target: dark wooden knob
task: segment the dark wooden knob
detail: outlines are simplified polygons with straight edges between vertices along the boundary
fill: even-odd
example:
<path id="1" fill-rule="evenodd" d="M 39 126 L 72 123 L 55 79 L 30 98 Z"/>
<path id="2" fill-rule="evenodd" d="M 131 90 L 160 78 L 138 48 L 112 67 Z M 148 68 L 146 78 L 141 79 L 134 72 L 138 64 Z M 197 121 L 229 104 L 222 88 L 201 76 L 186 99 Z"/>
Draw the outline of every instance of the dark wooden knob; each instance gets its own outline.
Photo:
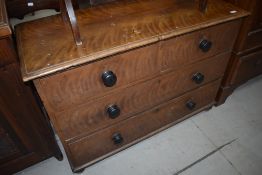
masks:
<path id="1" fill-rule="evenodd" d="M 106 87 L 111 87 L 115 85 L 117 81 L 117 78 L 115 74 L 111 71 L 107 71 L 102 74 L 102 78 L 103 82 Z"/>
<path id="2" fill-rule="evenodd" d="M 193 75 L 192 79 L 196 84 L 200 84 L 204 81 L 205 77 L 204 75 L 200 73 L 197 73 Z"/>
<path id="3" fill-rule="evenodd" d="M 121 144 L 123 141 L 124 140 L 121 134 L 119 133 L 115 133 L 112 138 L 113 141 L 115 145 Z"/>
<path id="4" fill-rule="evenodd" d="M 211 49 L 212 45 L 212 42 L 205 39 L 201 41 L 199 45 L 199 47 L 203 52 L 207 52 Z"/>
<path id="5" fill-rule="evenodd" d="M 114 119 L 118 117 L 120 115 L 120 111 L 121 111 L 119 107 L 116 105 L 111 105 L 113 106 L 109 106 L 107 109 L 108 116 L 112 119 Z"/>
<path id="6" fill-rule="evenodd" d="M 195 109 L 196 105 L 196 103 L 194 101 L 190 100 L 186 103 L 186 107 L 191 110 Z"/>

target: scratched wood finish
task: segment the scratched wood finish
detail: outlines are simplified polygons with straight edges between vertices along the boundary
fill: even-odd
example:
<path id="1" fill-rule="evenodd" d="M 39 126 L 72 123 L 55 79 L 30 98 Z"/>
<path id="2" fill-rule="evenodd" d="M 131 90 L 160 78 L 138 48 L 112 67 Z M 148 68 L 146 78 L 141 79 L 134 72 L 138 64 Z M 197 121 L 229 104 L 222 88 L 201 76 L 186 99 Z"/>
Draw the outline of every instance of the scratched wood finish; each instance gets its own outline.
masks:
<path id="1" fill-rule="evenodd" d="M 197 1 L 165 0 L 122 0 L 88 9 L 76 11 L 77 18 L 83 44 L 77 48 L 74 44 L 74 39 L 71 34 L 71 29 L 62 23 L 62 19 L 57 16 L 50 17 L 26 23 L 17 27 L 17 41 L 24 81 L 33 80 L 56 130 L 63 144 L 73 171 L 78 171 L 89 165 L 123 149 L 193 114 L 212 106 L 234 42 L 241 22 L 241 18 L 249 14 L 248 13 L 220 0 L 210 0 L 206 12 L 199 12 Z M 109 88 L 104 87 L 100 75 L 106 70 L 112 70 L 117 76 L 118 80 L 116 86 Z M 106 113 L 107 105 L 117 104 L 121 110 L 120 116 L 115 119 L 109 119 Z M 210 39 L 214 46 L 207 53 L 201 53 L 199 46 L 201 39 Z M 116 147 L 111 140 L 114 132 L 122 132 L 124 139 L 124 143 Z M 199 72 L 205 76 L 205 81 L 201 84 L 193 83 L 192 76 Z M 185 103 L 191 99 L 198 103 L 194 111 L 186 108 Z"/>
<path id="2" fill-rule="evenodd" d="M 126 86 L 131 83 L 145 78 L 150 77 L 159 73 L 161 68 L 160 66 L 161 64 L 160 59 L 157 58 L 157 45 L 152 45 L 127 52 L 107 58 L 103 60 L 67 71 L 61 74 L 57 74 L 52 76 L 41 79 L 34 81 L 42 97 L 49 106 L 51 111 L 60 111 L 68 108 L 73 105 L 78 105 L 86 102 L 89 98 L 102 96 L 111 91 L 117 88 L 121 87 Z M 115 86 L 111 87 L 106 87 L 103 83 L 101 77 L 104 72 L 109 70 L 112 71 L 116 74 L 117 78 L 117 82 Z"/>
<path id="3" fill-rule="evenodd" d="M 126 88 L 117 90 L 110 94 L 102 98 L 91 101 L 85 101 L 85 103 L 77 107 L 74 106 L 68 107 L 69 109 L 56 114 L 56 119 L 55 120 L 56 124 L 59 128 L 59 131 L 65 140 L 69 140 L 82 137 L 92 132 L 97 131 L 103 128 L 125 119 L 135 114 L 149 109 L 164 102 L 180 95 L 191 90 L 215 80 L 222 77 L 230 55 L 230 52 L 228 52 L 207 60 L 191 65 L 185 67 L 178 70 L 162 76 L 159 76 L 155 79 Z M 107 107 L 116 104 L 121 110 L 121 115 L 116 119 L 110 119 L 106 111 Z M 203 83 L 197 85 L 192 79 L 192 77 L 197 71 L 205 75 L 205 79 Z"/>
<path id="4" fill-rule="evenodd" d="M 76 171 L 84 166 L 86 166 L 96 162 L 100 158 L 104 158 L 121 150 L 139 141 L 137 140 L 147 136 L 163 127 L 172 125 L 172 122 L 176 122 L 180 119 L 189 114 L 211 104 L 214 100 L 215 95 L 218 89 L 220 81 L 216 81 L 216 82 L 208 84 L 207 86 L 203 86 L 196 90 L 186 94 L 144 113 L 138 115 L 105 129 L 88 136 L 68 145 L 70 151 L 69 158 L 70 162 L 74 169 Z M 112 136 L 116 133 L 121 133 L 124 140 L 120 145 L 115 145 L 112 140 Z M 186 103 L 190 100 L 193 100 L 197 104 L 195 110 L 190 110 L 186 107 Z"/>
<path id="5" fill-rule="evenodd" d="M 21 63 L 21 68 L 24 81 L 30 80 L 62 70 L 77 65 L 90 62 L 104 57 L 134 48 L 196 30 L 242 17 L 248 15 L 246 12 L 228 3 L 218 0 L 209 0 L 208 8 L 204 14 L 198 10 L 198 4 L 187 1 L 159 0 L 138 0 L 130 1 L 124 0 L 107 4 L 84 10 L 80 10 L 76 12 L 82 40 L 83 44 L 81 47 L 73 46 L 74 40 L 70 32 L 70 28 L 64 25 L 61 18 L 58 16 L 49 17 L 19 25 L 16 30 L 18 47 Z M 236 9 L 236 13 L 229 12 Z"/>
<path id="6" fill-rule="evenodd" d="M 40 79 L 35 81 L 36 86 L 39 86 L 40 93 L 45 101 L 50 107 L 49 111 L 61 111 L 73 105 L 79 105 L 91 98 L 96 98 L 117 88 L 122 87 L 141 79 L 156 76 L 161 71 L 176 69 L 184 65 L 196 62 L 210 57 L 217 54 L 231 50 L 241 22 L 240 20 L 219 25 L 186 35 L 183 35 L 173 39 L 163 41 L 159 44 L 155 44 L 134 50 L 121 54 L 90 64 L 64 72 L 63 74 L 58 74 L 48 77 Z M 114 71 L 118 79 L 117 84 L 111 88 L 105 87 L 101 79 L 102 73 L 108 70 Z M 210 51 L 204 53 L 199 47 L 199 43 L 203 38 L 207 38 L 214 44 Z"/>
<path id="7" fill-rule="evenodd" d="M 172 69 L 181 67 L 183 65 L 199 61 L 206 58 L 216 55 L 220 53 L 231 51 L 235 40 L 237 36 L 239 28 L 241 24 L 241 20 L 236 20 L 238 21 L 234 21 L 215 26 L 189 34 L 181 36 L 161 42 L 160 45 L 159 55 L 163 60 L 163 65 L 165 69 Z M 202 39 L 206 39 L 212 42 L 212 47 L 208 52 L 204 52 L 199 48 L 199 44 Z"/>

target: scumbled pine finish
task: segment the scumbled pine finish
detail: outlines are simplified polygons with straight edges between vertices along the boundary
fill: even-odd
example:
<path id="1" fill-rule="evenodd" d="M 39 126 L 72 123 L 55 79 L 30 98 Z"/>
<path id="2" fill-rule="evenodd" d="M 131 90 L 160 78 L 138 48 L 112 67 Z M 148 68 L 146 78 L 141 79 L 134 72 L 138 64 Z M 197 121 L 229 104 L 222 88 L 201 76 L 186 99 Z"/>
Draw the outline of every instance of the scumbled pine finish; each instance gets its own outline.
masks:
<path id="1" fill-rule="evenodd" d="M 206 12 L 199 11 L 197 2 L 191 1 L 157 0 L 138 0 L 130 1 L 124 0 L 86 9 L 76 11 L 82 42 L 82 46 L 76 46 L 69 25 L 63 22 L 60 15 L 45 18 L 23 24 L 16 28 L 18 48 L 21 61 L 21 68 L 24 81 L 34 80 L 33 81 L 66 151 L 71 166 L 74 172 L 79 171 L 92 164 L 124 149 L 203 110 L 210 108 L 215 104 L 215 98 L 243 18 L 249 14 L 227 2 L 210 0 Z"/>

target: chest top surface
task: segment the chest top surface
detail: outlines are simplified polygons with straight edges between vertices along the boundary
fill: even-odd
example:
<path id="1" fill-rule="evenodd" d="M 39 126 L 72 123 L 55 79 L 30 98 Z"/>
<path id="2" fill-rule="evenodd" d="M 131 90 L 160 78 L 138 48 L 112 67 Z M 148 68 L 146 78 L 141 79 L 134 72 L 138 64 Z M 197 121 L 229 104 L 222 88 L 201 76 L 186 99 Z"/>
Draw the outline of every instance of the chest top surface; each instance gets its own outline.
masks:
<path id="1" fill-rule="evenodd" d="M 208 6 L 207 10 L 204 14 L 198 10 L 197 5 L 194 1 L 170 0 L 123 0 L 91 8 L 76 11 L 76 14 L 83 44 L 80 46 L 76 46 L 68 24 L 64 23 L 60 15 L 53 16 L 44 18 L 19 25 L 16 29 L 18 49 L 21 62 L 21 69 L 24 82 L 28 81 L 76 66 L 94 61 L 118 53 L 180 35 L 214 25 L 243 17 L 248 15 L 247 12 L 236 7 L 231 4 L 218 0 L 210 0 Z"/>

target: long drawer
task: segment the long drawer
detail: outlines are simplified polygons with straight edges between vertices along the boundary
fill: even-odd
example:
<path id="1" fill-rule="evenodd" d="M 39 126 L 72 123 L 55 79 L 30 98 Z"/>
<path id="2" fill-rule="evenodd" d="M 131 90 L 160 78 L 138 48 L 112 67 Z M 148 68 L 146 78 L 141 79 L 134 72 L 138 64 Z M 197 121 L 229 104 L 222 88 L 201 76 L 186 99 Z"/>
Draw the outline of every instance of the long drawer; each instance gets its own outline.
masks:
<path id="1" fill-rule="evenodd" d="M 72 139 L 76 137 L 80 137 L 122 120 L 127 118 L 139 112 L 146 110 L 166 101 L 209 82 L 219 78 L 223 75 L 230 53 L 225 53 L 210 59 L 184 67 L 178 70 L 139 84 L 132 86 L 128 88 L 120 89 L 109 95 L 93 101 L 89 101 L 86 103 L 77 107 L 72 107 L 65 111 L 56 114 L 56 123 L 59 128 L 59 133 L 61 133 L 66 140 Z M 192 78 L 198 74 L 202 75 L 203 80 L 197 81 Z"/>
<path id="2" fill-rule="evenodd" d="M 171 39 L 167 40 L 144 47 L 110 57 L 90 64 L 66 71 L 62 73 L 43 78 L 35 81 L 39 93 L 49 111 L 62 111 L 73 105 L 77 105 L 85 103 L 89 99 L 103 96 L 109 92 L 118 88 L 123 87 L 138 81 L 144 81 L 143 79 L 151 78 L 159 75 L 160 71 L 164 72 L 170 70 L 186 65 L 191 64 L 218 54 L 231 50 L 236 36 L 238 27 L 241 21 L 235 21 L 222 24 Z M 210 47 L 210 49 L 200 49 L 200 44 L 203 40 L 207 40 L 213 43 L 211 47 L 209 43 L 205 43 L 203 47 Z M 102 77 L 102 75 L 106 75 L 107 79 Z"/>
<path id="3" fill-rule="evenodd" d="M 137 139 L 140 139 L 159 129 L 168 125 L 182 118 L 186 115 L 198 110 L 204 107 L 207 107 L 212 105 L 220 83 L 220 79 L 207 85 L 199 88 L 184 95 L 174 99 L 168 102 L 139 115 L 133 117 L 92 134 L 77 141 L 72 143 L 67 143 L 71 164 L 76 170 L 84 165 L 91 164 L 95 162 L 100 158 L 104 158 L 138 141 Z"/>
<path id="4" fill-rule="evenodd" d="M 45 102 L 52 111 L 61 111 L 73 105 L 81 104 L 87 101 L 91 97 L 103 95 L 112 90 L 119 87 L 125 86 L 135 81 L 151 76 L 157 75 L 160 71 L 160 60 L 157 59 L 157 44 L 151 45 L 127 52 L 104 59 L 94 63 L 83 66 L 58 74 L 38 80 L 34 83 L 38 86 L 39 95 L 44 94 L 42 97 L 44 100 L 46 96 Z M 107 71 L 106 81 L 110 83 L 105 85 L 102 79 L 102 75 Z M 114 78 L 116 78 L 116 81 L 114 85 Z"/>

